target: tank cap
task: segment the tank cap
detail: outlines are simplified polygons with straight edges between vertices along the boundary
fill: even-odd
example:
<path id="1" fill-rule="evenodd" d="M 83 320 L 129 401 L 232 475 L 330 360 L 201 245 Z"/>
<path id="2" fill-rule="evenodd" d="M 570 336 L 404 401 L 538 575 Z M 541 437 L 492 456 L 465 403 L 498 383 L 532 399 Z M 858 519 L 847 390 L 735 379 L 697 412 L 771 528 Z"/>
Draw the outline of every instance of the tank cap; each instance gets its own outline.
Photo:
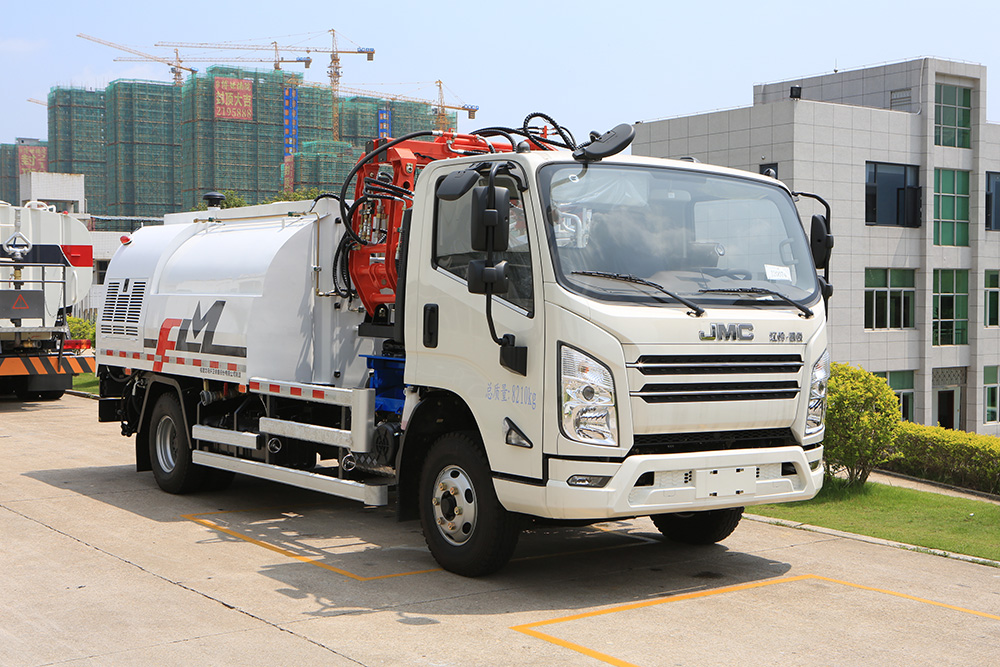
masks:
<path id="1" fill-rule="evenodd" d="M 209 207 L 220 208 L 222 203 L 226 198 L 224 194 L 214 191 L 204 194 L 202 199 L 207 202 Z"/>

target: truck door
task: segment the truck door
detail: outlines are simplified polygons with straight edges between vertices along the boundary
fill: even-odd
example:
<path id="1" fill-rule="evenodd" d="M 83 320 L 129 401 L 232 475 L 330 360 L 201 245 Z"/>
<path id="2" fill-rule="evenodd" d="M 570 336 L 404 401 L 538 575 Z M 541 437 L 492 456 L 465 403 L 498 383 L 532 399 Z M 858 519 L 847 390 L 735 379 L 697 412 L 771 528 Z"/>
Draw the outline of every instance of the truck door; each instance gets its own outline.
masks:
<path id="1" fill-rule="evenodd" d="M 410 268 L 419 263 L 419 286 L 410 285 L 407 295 L 418 294 L 420 299 L 408 299 L 407 309 L 419 309 L 420 331 L 409 337 L 418 353 L 408 354 L 407 369 L 415 372 L 405 380 L 409 383 L 448 389 L 463 399 L 475 416 L 493 472 L 538 480 L 542 477 L 541 391 L 544 354 L 539 254 L 538 221 L 528 202 L 528 191 L 522 192 L 516 179 L 500 174 L 495 184 L 510 191 L 510 212 L 507 250 L 493 253 L 495 263 L 506 259 L 509 287 L 505 293 L 492 296 L 492 313 L 497 335 L 514 334 L 516 345 L 527 347 L 527 367 L 524 376 L 500 366 L 500 348 L 491 335 L 486 316 L 486 296 L 469 292 L 467 279 L 470 261 L 486 259 L 486 252 L 472 250 L 471 229 L 472 191 L 456 200 L 425 202 L 424 212 L 433 216 L 433 224 L 424 226 L 421 236 L 421 251 L 411 255 Z"/>

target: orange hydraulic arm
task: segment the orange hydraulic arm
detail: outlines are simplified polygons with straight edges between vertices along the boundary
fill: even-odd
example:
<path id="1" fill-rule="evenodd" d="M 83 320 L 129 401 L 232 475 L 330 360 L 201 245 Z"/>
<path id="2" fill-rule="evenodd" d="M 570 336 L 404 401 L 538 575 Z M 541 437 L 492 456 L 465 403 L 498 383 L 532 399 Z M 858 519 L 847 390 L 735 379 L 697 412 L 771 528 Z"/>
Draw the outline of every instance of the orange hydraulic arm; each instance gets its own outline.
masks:
<path id="1" fill-rule="evenodd" d="M 354 247 L 350 253 L 348 263 L 350 276 L 367 313 L 374 315 L 379 307 L 394 302 L 397 283 L 397 251 L 404 211 L 412 205 L 412 192 L 419 169 L 435 160 L 492 152 L 507 152 L 513 149 L 504 141 L 489 143 L 483 136 L 449 133 L 436 135 L 434 141 L 406 140 L 388 148 L 363 165 L 358 173 L 355 191 L 355 204 L 351 209 L 351 225 L 356 234 L 367 244 Z M 380 168 L 391 166 L 391 180 L 383 176 L 379 178 Z M 392 141 L 386 138 L 376 142 L 373 150 Z"/>

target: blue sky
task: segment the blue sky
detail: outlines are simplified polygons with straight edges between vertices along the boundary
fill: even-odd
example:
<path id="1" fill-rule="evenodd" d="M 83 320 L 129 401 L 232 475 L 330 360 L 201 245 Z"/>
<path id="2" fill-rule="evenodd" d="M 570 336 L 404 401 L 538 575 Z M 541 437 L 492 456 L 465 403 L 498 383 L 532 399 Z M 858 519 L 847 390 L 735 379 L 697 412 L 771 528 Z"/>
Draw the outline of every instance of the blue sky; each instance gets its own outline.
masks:
<path id="1" fill-rule="evenodd" d="M 435 79 L 445 81 L 447 102 L 475 104 L 481 108 L 475 121 L 460 115 L 460 131 L 495 125 L 519 126 L 527 113 L 541 111 L 553 116 L 581 139 L 591 130 L 606 130 L 615 124 L 751 105 L 753 84 L 928 56 L 975 62 L 1000 71 L 1000 50 L 996 45 L 1000 13 L 992 3 L 892 2 L 843 0 L 835 3 L 744 1 L 533 2 L 511 1 L 344 2 L 340 0 L 280 2 L 188 2 L 138 3 L 116 0 L 85 3 L 56 0 L 43 3 L 7 2 L 0 34 L 0 54 L 7 65 L 0 76 L 5 101 L 0 108 L 0 143 L 11 143 L 15 137 L 47 137 L 46 110 L 26 99 L 45 99 L 51 86 L 101 87 L 118 78 L 170 81 L 168 67 L 157 63 L 114 62 L 123 52 L 76 37 L 81 32 L 159 55 L 172 55 L 172 50 L 153 46 L 160 41 L 209 42 L 255 41 L 330 47 L 328 29 L 336 29 L 340 48 L 375 47 L 374 63 L 350 54 L 342 57 L 343 86 L 387 90 L 422 98 L 436 98 Z M 327 81 L 325 56 L 318 54 L 310 70 L 288 65 L 318 83 Z M 989 95 L 987 117 L 1000 120 L 1000 92 Z M 181 49 L 182 57 L 211 56 L 229 52 Z M 266 57 L 268 52 L 256 51 L 238 55 Z"/>

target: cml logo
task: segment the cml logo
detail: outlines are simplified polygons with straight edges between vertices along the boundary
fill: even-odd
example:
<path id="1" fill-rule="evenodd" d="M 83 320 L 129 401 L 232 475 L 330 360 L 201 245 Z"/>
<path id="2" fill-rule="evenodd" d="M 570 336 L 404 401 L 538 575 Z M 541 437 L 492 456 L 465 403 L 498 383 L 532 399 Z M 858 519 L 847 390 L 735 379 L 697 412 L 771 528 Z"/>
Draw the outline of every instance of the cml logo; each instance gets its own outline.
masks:
<path id="1" fill-rule="evenodd" d="M 703 331 L 699 331 L 699 339 L 705 341 L 752 341 L 754 338 L 753 325 L 749 323 L 715 323 L 710 326 L 708 335 Z"/>
<path id="2" fill-rule="evenodd" d="M 246 357 L 246 348 L 216 344 L 213 339 L 226 302 L 218 299 L 203 315 L 200 303 L 196 305 L 192 318 L 167 318 L 162 322 L 156 342 L 156 351 L 157 359 L 152 370 L 157 371 L 162 369 L 163 357 L 167 352 L 172 350 L 219 355 L 241 357 Z M 171 333 L 176 330 L 176 337 L 172 339 Z"/>

